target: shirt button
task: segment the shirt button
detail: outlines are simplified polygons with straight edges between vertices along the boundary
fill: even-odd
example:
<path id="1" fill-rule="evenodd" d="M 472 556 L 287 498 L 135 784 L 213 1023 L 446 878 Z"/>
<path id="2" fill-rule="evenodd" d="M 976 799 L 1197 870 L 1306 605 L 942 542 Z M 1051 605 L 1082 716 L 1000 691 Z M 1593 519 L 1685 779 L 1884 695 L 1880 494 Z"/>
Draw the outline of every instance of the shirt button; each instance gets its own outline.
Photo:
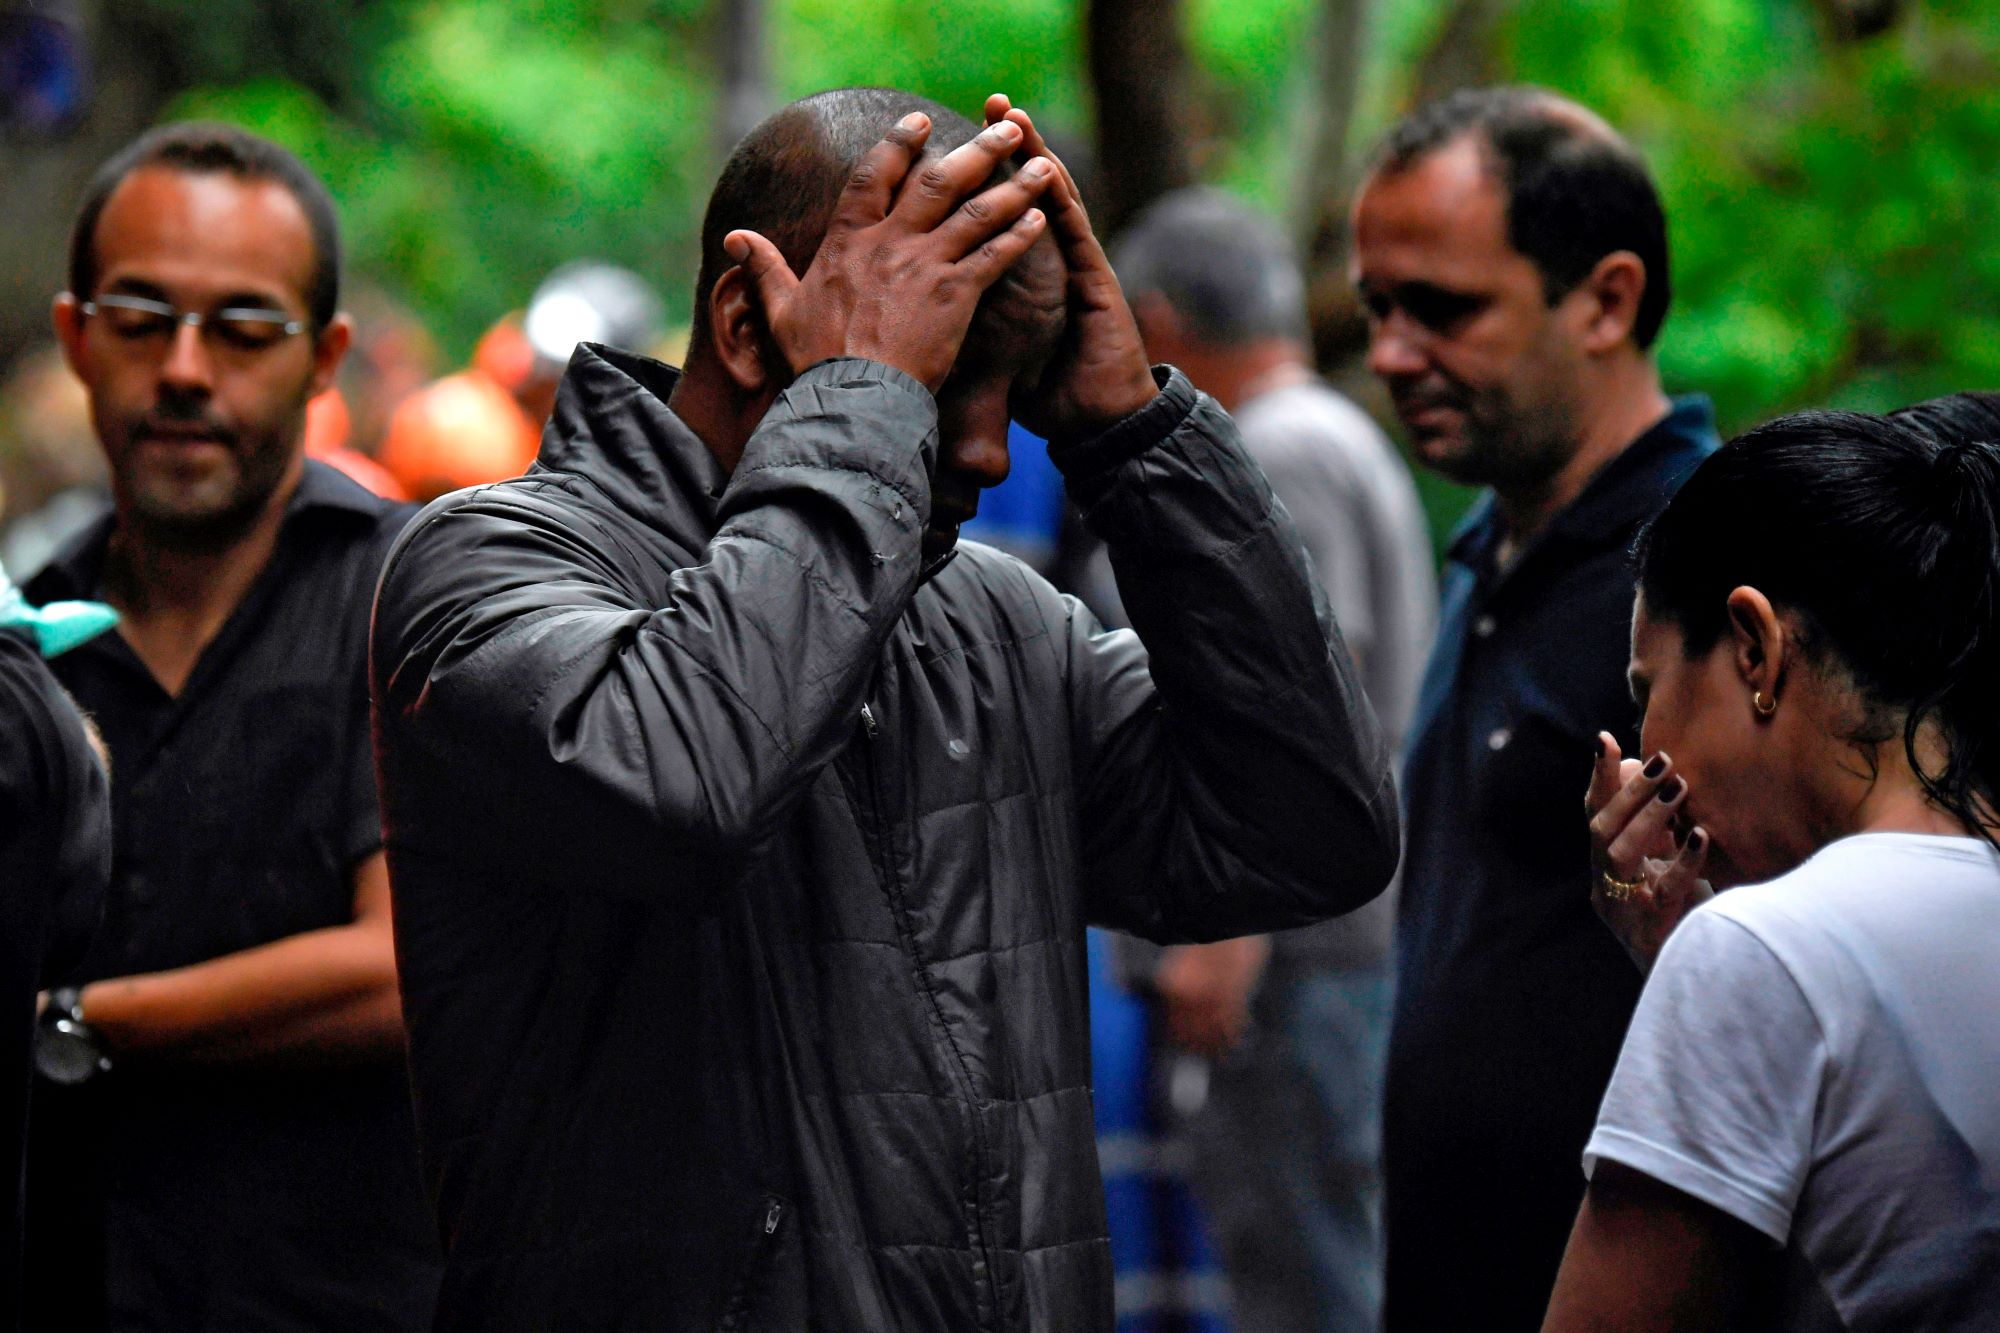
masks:
<path id="1" fill-rule="evenodd" d="M 1511 730 L 1502 726 L 1491 732 L 1487 738 L 1487 744 L 1490 750 L 1497 752 L 1505 748 L 1511 740 Z"/>
<path id="2" fill-rule="evenodd" d="M 1488 614 L 1482 614 L 1474 620 L 1472 628 L 1475 635 L 1481 639 L 1491 637 L 1497 628 L 1497 623 L 1494 617 Z"/>

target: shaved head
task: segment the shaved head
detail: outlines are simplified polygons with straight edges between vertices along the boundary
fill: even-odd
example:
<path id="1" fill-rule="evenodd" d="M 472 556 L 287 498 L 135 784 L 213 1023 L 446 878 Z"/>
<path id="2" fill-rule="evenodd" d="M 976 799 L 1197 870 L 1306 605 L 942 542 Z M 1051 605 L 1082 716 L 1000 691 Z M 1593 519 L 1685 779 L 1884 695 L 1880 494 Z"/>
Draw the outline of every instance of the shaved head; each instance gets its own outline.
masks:
<path id="1" fill-rule="evenodd" d="M 691 348 L 702 348 L 708 340 L 708 301 L 718 279 L 736 263 L 723 249 L 723 238 L 737 229 L 756 231 L 777 247 L 794 273 L 803 275 L 820 246 L 843 188 L 860 161 L 904 115 L 919 111 L 931 119 L 932 129 L 920 163 L 931 161 L 972 140 L 982 128 L 964 116 L 922 96 L 886 88 L 844 88 L 814 94 L 779 110 L 748 133 L 731 152 L 709 201 L 702 230 L 702 259 L 695 295 Z M 1037 363 L 1053 348 L 1063 329 L 1062 266 L 1052 244 L 1044 236 L 982 300 L 960 361 L 969 356 Z"/>

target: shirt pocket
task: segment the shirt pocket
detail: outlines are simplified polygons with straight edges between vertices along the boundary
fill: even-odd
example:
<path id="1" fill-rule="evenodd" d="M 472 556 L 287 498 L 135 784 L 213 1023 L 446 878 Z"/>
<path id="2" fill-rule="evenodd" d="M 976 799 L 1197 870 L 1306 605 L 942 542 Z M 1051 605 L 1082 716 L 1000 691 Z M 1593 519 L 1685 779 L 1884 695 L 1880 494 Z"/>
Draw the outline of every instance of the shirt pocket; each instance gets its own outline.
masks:
<path id="1" fill-rule="evenodd" d="M 1522 704 L 1487 719 L 1471 740 L 1484 751 L 1477 791 L 1481 824 L 1490 830 L 1503 855 L 1522 868 L 1557 874 L 1576 873 L 1588 860 L 1588 832 L 1583 803 L 1593 763 L 1595 727 L 1542 704 Z"/>

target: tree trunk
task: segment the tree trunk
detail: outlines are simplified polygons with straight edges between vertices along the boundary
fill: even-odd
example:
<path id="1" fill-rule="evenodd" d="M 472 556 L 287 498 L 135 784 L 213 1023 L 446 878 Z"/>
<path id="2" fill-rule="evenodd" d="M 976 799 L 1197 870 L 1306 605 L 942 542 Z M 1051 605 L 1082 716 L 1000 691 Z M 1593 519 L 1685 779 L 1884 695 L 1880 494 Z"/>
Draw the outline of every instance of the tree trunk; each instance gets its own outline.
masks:
<path id="1" fill-rule="evenodd" d="M 1088 0 L 1086 19 L 1087 63 L 1096 103 L 1097 176 L 1100 192 L 1093 209 L 1099 235 L 1108 237 L 1149 201 L 1195 180 L 1189 134 L 1188 59 L 1183 35 L 1181 0 Z"/>
<path id="2" fill-rule="evenodd" d="M 87 112 L 71 129 L 46 138 L 9 134 L 0 140 L 0 174 L 8 183 L 0 198 L 0 372 L 26 351 L 51 341 L 50 299 L 67 285 L 67 241 L 72 215 L 86 184 L 99 165 L 154 120 L 169 94 L 147 49 L 127 37 L 113 14 L 91 9 L 76 16 L 92 65 Z"/>
<path id="3" fill-rule="evenodd" d="M 1296 216 L 1305 274 L 1315 362 L 1329 376 L 1342 376 L 1367 349 L 1366 321 L 1345 274 L 1349 244 L 1348 210 L 1363 165 L 1349 144 L 1364 57 L 1369 0 L 1322 0 L 1317 55 L 1311 155 Z M 1457 0 L 1417 65 L 1407 103 L 1414 107 L 1460 88 L 1494 81 L 1503 72 L 1498 36 L 1509 9 L 1508 0 Z"/>
<path id="4" fill-rule="evenodd" d="M 1304 274 L 1315 361 L 1328 372 L 1357 355 L 1366 345 L 1366 322 L 1347 278 L 1348 213 L 1356 166 L 1350 142 L 1365 56 L 1369 0 L 1323 0 L 1318 17 L 1312 87 L 1305 138 L 1307 150 L 1292 208 Z"/>
<path id="5" fill-rule="evenodd" d="M 765 0 L 722 0 L 717 18 L 721 26 L 718 63 L 721 74 L 718 160 L 724 160 L 737 142 L 771 112 Z"/>
<path id="6" fill-rule="evenodd" d="M 1907 7 L 1904 0 L 1814 0 L 1814 6 L 1829 37 L 1837 43 L 1862 41 L 1885 33 L 1898 23 Z"/>
<path id="7" fill-rule="evenodd" d="M 1418 65 L 1408 104 L 1414 107 L 1436 99 L 1458 89 L 1492 83 L 1504 73 L 1497 46 L 1498 31 L 1509 9 L 1508 0 L 1458 0 Z"/>

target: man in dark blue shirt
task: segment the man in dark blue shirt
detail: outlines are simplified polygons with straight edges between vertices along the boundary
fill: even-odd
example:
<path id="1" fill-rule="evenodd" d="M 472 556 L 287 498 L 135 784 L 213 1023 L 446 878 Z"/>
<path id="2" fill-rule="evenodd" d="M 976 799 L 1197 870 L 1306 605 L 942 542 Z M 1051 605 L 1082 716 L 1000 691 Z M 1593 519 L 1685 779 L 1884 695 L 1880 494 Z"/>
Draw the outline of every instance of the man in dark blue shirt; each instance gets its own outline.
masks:
<path id="1" fill-rule="evenodd" d="M 1538 1329 L 1584 1185 L 1579 1159 L 1639 991 L 1640 975 L 1594 915 L 1583 805 L 1597 730 L 1618 719 L 1627 754 L 1637 745 L 1624 678 L 1633 590 L 1625 554 L 1636 531 L 1716 442 L 1706 402 L 1665 397 L 1650 351 L 1669 303 L 1665 220 L 1643 163 L 1618 136 L 1587 110 L 1536 89 L 1462 92 L 1418 111 L 1392 132 L 1356 202 L 1353 273 L 1371 317 L 1370 367 L 1385 381 L 1419 460 L 1455 480 L 1489 488 L 1453 542 L 1442 591 L 1441 631 L 1422 688 L 1404 775 L 1408 835 L 1385 1121 L 1388 1257 L 1386 1319 L 1390 1329 Z"/>

